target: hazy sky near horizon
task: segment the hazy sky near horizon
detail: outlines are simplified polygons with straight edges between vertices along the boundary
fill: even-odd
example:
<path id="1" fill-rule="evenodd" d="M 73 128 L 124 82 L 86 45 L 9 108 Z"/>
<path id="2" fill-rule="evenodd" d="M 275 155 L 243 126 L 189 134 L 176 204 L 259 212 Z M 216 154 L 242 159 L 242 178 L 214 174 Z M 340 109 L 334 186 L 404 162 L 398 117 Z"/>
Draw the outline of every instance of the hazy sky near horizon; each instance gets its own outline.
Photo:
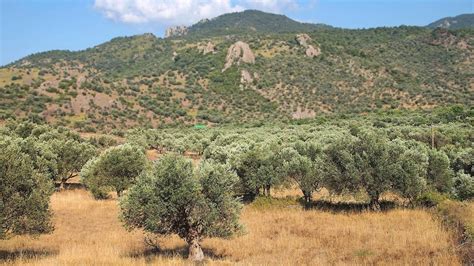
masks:
<path id="1" fill-rule="evenodd" d="M 173 25 L 189 25 L 203 18 L 211 18 L 221 14 L 249 9 L 253 9 L 282 14 L 298 21 L 329 24 L 333 26 L 349 28 L 364 28 L 384 26 L 412 25 L 423 26 L 444 17 L 474 12 L 474 0 L 306 0 L 193 0 L 0 0 L 0 65 L 4 65 L 36 52 L 58 49 L 79 50 L 94 46 L 118 36 L 132 35 L 150 32 L 162 37 L 166 27 Z"/>

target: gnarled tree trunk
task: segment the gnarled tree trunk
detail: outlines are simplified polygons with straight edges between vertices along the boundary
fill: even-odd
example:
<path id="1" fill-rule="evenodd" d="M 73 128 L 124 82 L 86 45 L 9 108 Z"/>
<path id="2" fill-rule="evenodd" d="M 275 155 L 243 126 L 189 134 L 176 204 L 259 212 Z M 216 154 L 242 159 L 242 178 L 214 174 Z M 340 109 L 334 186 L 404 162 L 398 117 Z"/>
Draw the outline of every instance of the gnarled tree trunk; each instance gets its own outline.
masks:
<path id="1" fill-rule="evenodd" d="M 270 192 L 271 186 L 270 185 L 266 185 L 265 188 L 265 195 L 269 197 L 270 196 Z"/>
<path id="2" fill-rule="evenodd" d="M 308 191 L 304 190 L 302 191 L 303 193 L 304 202 L 305 206 L 304 205 L 305 209 L 309 209 L 311 206 L 312 197 L 312 193 Z"/>
<path id="3" fill-rule="evenodd" d="M 188 259 L 192 261 L 201 261 L 204 259 L 204 255 L 199 242 L 199 237 L 197 231 L 193 230 L 191 230 L 187 239 L 187 242 L 189 246 L 189 250 Z"/>
<path id="4" fill-rule="evenodd" d="M 65 190 L 65 184 L 67 181 L 68 180 L 64 178 L 63 177 L 60 181 L 59 191 L 61 191 Z"/>
<path id="5" fill-rule="evenodd" d="M 381 206 L 379 200 L 379 196 L 380 196 L 377 192 L 377 194 L 371 196 L 371 200 L 370 201 L 369 206 L 372 211 L 381 211 Z"/>

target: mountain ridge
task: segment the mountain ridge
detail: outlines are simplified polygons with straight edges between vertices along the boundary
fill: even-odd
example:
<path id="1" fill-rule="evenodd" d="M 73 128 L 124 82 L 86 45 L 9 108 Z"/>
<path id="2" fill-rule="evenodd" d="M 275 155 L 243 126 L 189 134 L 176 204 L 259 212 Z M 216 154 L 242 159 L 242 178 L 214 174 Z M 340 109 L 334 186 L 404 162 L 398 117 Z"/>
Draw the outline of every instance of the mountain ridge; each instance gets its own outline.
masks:
<path id="1" fill-rule="evenodd" d="M 320 28 L 331 28 L 331 26 L 323 24 L 303 23 L 292 19 L 284 15 L 269 13 L 257 10 L 250 10 L 252 9 L 243 11 L 224 14 L 211 19 L 203 19 L 196 23 L 190 26 L 175 26 L 167 29 L 166 32 L 165 37 L 176 37 L 189 36 L 198 37 L 222 35 L 252 33 L 280 33 L 302 31 L 311 31 Z"/>
<path id="2" fill-rule="evenodd" d="M 439 27 L 449 29 L 457 29 L 470 28 L 474 28 L 474 13 L 470 13 L 468 14 L 462 14 L 457 16 L 451 17 L 446 17 L 438 20 L 427 25 L 428 28 L 437 28 Z"/>
<path id="3" fill-rule="evenodd" d="M 351 30 L 335 28 L 319 28 L 315 30 L 277 33 L 264 32 L 223 35 L 199 35 L 175 38 L 159 38 L 152 34 L 118 37 L 109 41 L 81 51 L 51 51 L 30 55 L 0 69 L 0 120 L 25 118 L 89 130 L 109 130 L 138 126 L 153 127 L 178 124 L 185 125 L 199 123 L 207 124 L 236 123 L 314 118 L 327 114 L 362 114 L 381 110 L 430 109 L 441 106 L 457 104 L 474 106 L 474 63 L 474 30 L 454 30 L 401 26 L 399 27 Z"/>

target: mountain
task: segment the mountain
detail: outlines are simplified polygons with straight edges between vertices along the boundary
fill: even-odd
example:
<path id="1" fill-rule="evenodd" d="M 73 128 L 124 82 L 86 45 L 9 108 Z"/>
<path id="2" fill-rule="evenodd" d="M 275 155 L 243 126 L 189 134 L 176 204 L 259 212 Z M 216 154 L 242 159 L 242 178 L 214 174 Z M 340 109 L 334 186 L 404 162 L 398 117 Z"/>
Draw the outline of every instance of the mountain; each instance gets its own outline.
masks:
<path id="1" fill-rule="evenodd" d="M 305 32 L 314 30 L 320 28 L 329 28 L 330 26 L 322 24 L 301 23 L 291 19 L 283 15 L 272 14 L 256 10 L 244 10 L 246 11 L 225 14 L 212 19 L 204 19 L 197 23 L 189 27 L 185 28 L 181 26 L 171 28 L 170 33 L 177 33 L 175 34 L 168 34 L 168 37 L 181 36 L 186 35 L 196 37 L 226 35 L 234 34 L 239 35 L 243 34 L 264 33 L 276 33 L 295 32 L 300 31 Z"/>
<path id="2" fill-rule="evenodd" d="M 427 26 L 427 27 L 432 28 L 440 28 L 453 29 L 474 28 L 474 14 L 470 13 L 472 14 L 464 14 L 454 17 L 449 17 L 443 18 L 432 23 Z"/>
<path id="3" fill-rule="evenodd" d="M 440 106 L 459 104 L 471 108 L 474 104 L 474 29 L 453 30 L 403 26 L 399 27 L 351 30 L 300 24 L 280 15 L 270 15 L 255 10 L 241 13 L 227 14 L 210 21 L 203 21 L 191 27 L 188 35 L 174 38 L 158 38 L 152 34 L 115 38 L 110 41 L 82 51 L 50 51 L 31 55 L 0 68 L 0 122 L 7 119 L 45 120 L 49 123 L 73 127 L 86 131 L 103 131 L 120 130 L 137 126 L 151 127 L 202 124 L 241 123 L 312 118 L 327 114 L 362 114 L 383 110 L 430 109 Z M 237 35 L 239 19 L 244 13 L 253 17 L 254 24 L 241 22 L 245 30 Z M 276 23 L 261 24 L 257 21 L 267 21 L 270 16 Z"/>

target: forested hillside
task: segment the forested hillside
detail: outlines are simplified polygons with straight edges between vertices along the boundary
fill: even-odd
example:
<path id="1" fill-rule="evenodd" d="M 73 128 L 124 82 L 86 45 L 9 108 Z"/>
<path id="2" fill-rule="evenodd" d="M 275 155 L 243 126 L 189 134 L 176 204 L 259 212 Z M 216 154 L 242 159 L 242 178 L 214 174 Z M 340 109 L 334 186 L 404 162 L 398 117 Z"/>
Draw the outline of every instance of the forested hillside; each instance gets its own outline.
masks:
<path id="1" fill-rule="evenodd" d="M 457 104 L 468 107 L 474 104 L 474 67 L 473 63 L 474 33 L 472 29 L 454 30 L 408 27 L 382 28 L 355 30 L 339 29 L 321 25 L 300 23 L 283 16 L 254 11 L 224 15 L 209 21 L 202 21 L 189 28 L 188 35 L 162 39 L 150 34 L 115 38 L 110 41 L 82 51 L 51 51 L 32 55 L 0 68 L 0 119 L 21 118 L 78 128 L 87 131 L 108 131 L 136 126 L 155 127 L 177 125 L 237 123 L 312 118 L 328 114 L 364 113 L 380 110 L 429 109 Z"/>

